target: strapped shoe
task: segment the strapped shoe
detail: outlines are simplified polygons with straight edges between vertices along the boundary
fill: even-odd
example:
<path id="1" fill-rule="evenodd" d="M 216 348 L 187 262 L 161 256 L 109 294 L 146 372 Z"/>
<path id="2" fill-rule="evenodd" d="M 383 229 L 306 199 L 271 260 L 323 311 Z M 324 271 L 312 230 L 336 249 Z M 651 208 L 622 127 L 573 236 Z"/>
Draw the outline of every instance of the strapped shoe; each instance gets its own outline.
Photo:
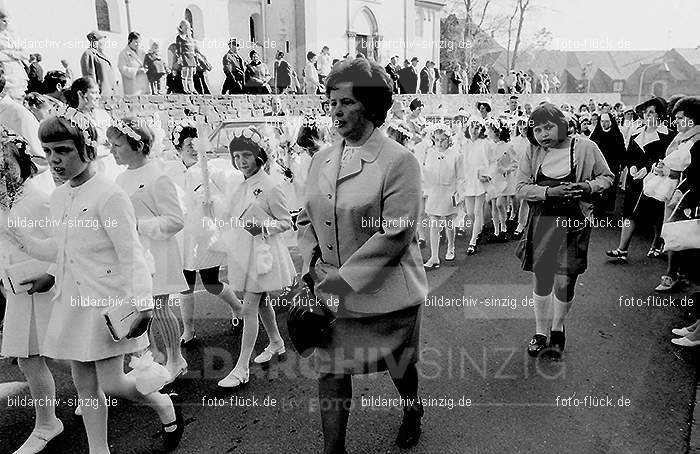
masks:
<path id="1" fill-rule="evenodd" d="M 530 341 L 528 345 L 528 354 L 534 357 L 538 356 L 547 346 L 547 336 L 540 334 L 535 334 Z"/>
<path id="2" fill-rule="evenodd" d="M 57 419 L 58 424 L 54 430 L 48 431 L 35 428 L 31 433 L 28 439 L 24 442 L 22 446 L 15 451 L 14 454 L 36 454 L 44 451 L 48 444 L 59 435 L 63 432 L 64 428 L 63 423 Z"/>

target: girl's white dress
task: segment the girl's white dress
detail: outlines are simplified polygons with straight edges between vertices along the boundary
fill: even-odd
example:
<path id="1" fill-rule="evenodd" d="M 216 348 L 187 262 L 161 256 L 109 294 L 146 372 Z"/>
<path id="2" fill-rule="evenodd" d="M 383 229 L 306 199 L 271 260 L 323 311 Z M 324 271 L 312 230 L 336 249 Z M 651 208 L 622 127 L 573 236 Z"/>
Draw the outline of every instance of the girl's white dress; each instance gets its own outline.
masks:
<path id="1" fill-rule="evenodd" d="M 203 178 L 202 164 L 198 162 L 187 169 L 182 163 L 178 163 L 178 171 L 179 177 L 174 180 L 180 186 L 185 218 L 184 228 L 182 232 L 183 254 L 183 270 L 200 270 L 224 265 L 226 261 L 226 253 L 211 248 L 217 242 L 219 229 L 229 220 L 217 219 L 211 220 L 210 216 L 222 210 L 215 210 L 205 216 Z M 233 173 L 228 173 L 209 164 L 209 184 L 212 203 L 222 208 L 226 205 L 225 195 L 227 186 L 233 181 L 242 181 L 243 177 L 239 172 L 232 168 Z"/>
<path id="2" fill-rule="evenodd" d="M 153 295 L 160 295 L 177 293 L 189 289 L 182 272 L 183 268 L 181 247 L 176 236 L 184 227 L 184 217 L 175 183 L 165 174 L 157 161 L 151 161 L 137 169 L 127 169 L 116 178 L 116 182 L 130 197 L 136 214 L 139 237 L 144 248 L 150 252 L 154 261 L 153 280 Z"/>
<path id="3" fill-rule="evenodd" d="M 423 168 L 424 180 L 424 192 L 426 196 L 425 213 L 432 216 L 447 216 L 457 214 L 457 201 L 458 183 L 461 179 L 461 174 L 463 166 L 461 156 L 455 146 L 443 151 L 434 146 L 428 149 Z"/>
<path id="4" fill-rule="evenodd" d="M 496 144 L 494 151 L 496 158 L 496 170 L 497 180 L 501 180 L 505 182 L 504 187 L 500 195 L 505 196 L 514 196 L 516 192 L 516 175 L 519 161 L 517 154 L 511 142 L 500 142 Z"/>
<path id="5" fill-rule="evenodd" d="M 8 266 L 33 259 L 14 244 L 6 240 L 0 234 L 0 277 L 5 283 L 7 303 L 5 308 L 4 329 L 1 352 L 2 356 L 26 358 L 30 356 L 43 354 L 42 346 L 53 304 L 52 299 L 55 295 L 54 288 L 48 292 L 29 295 L 25 291 L 16 295 L 8 288 L 5 271 Z M 50 236 L 50 226 L 46 221 L 50 218 L 49 195 L 39 189 L 31 179 L 24 184 L 23 192 L 6 215 L 8 219 L 2 219 L 3 224 L 0 228 L 8 227 L 8 221 L 26 223 L 27 232 L 34 237 L 45 239 Z M 46 263 L 47 269 L 50 263 Z"/>
<path id="6" fill-rule="evenodd" d="M 479 177 L 483 176 L 490 175 L 489 169 L 490 169 L 487 153 L 487 141 L 483 139 L 466 140 L 462 148 L 462 155 L 463 165 L 462 180 L 459 186 L 459 192 L 461 197 L 474 196 L 485 194 L 487 187 L 487 183 L 482 182 Z"/>
<path id="7" fill-rule="evenodd" d="M 492 180 L 488 185 L 486 199 L 491 200 L 497 197 L 504 196 L 508 185 L 507 175 L 505 171 L 505 167 L 502 163 L 503 158 L 508 155 L 508 144 L 501 141 L 497 142 L 487 141 L 487 153 L 489 164 L 489 169 L 488 173 L 492 176 Z"/>
<path id="8" fill-rule="evenodd" d="M 102 314 L 104 310 L 122 303 L 134 304 L 140 309 L 153 307 L 151 277 L 136 229 L 136 217 L 129 197 L 122 189 L 98 173 L 77 188 L 65 183 L 55 190 L 50 199 L 52 238 L 43 241 L 25 239 L 25 248 L 30 255 L 41 260 L 55 261 L 56 295 L 43 344 L 43 355 L 51 358 L 86 362 L 95 361 L 143 350 L 149 343 L 146 334 L 134 339 L 126 339 L 116 342 L 111 337 Z"/>
<path id="9" fill-rule="evenodd" d="M 231 185 L 228 198 L 230 205 L 221 217 L 229 221 L 229 229 L 225 235 L 228 252 L 228 274 L 229 284 L 234 290 L 256 293 L 279 290 L 292 284 L 296 272 L 289 251 L 281 234 L 291 229 L 291 218 L 286 199 L 286 195 L 279 184 L 269 175 L 261 169 L 254 175 L 236 185 Z M 260 213 L 252 216 L 263 224 L 264 230 L 263 234 L 253 237 L 243 228 L 245 220 L 252 220 L 250 213 Z M 265 219 L 260 219 L 264 213 Z"/>

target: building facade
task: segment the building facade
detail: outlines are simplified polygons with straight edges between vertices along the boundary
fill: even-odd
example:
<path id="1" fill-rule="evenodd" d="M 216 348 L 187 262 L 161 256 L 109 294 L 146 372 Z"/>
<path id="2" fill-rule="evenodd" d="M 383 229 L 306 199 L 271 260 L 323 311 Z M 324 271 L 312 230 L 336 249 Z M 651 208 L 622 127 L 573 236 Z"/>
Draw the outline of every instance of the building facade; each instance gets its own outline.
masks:
<path id="1" fill-rule="evenodd" d="M 80 73 L 79 60 L 88 43 L 85 35 L 92 30 L 100 30 L 108 36 L 106 54 L 116 66 L 119 52 L 126 46 L 129 31 L 139 31 L 143 38 L 142 48 L 147 48 L 151 39 L 159 42 L 163 53 L 175 39 L 179 22 L 184 18 L 190 22 L 200 49 L 214 67 L 208 75 L 212 91 L 218 93 L 224 78 L 221 65 L 222 56 L 227 52 L 229 37 L 237 37 L 243 46 L 239 52 L 247 61 L 250 50 L 256 50 L 271 69 L 275 54 L 282 50 L 300 75 L 309 49 L 319 53 L 323 46 L 329 46 L 332 57 L 342 59 L 344 55 L 361 53 L 385 65 L 393 54 L 409 60 L 416 55 L 422 64 L 427 60 L 439 61 L 440 43 L 440 20 L 445 4 L 444 0 L 72 0 L 68 1 L 42 0 L 1 0 L 11 17 L 11 29 L 20 44 L 30 53 L 41 53 L 45 70 L 61 69 L 60 60 L 66 58 L 77 77 Z"/>

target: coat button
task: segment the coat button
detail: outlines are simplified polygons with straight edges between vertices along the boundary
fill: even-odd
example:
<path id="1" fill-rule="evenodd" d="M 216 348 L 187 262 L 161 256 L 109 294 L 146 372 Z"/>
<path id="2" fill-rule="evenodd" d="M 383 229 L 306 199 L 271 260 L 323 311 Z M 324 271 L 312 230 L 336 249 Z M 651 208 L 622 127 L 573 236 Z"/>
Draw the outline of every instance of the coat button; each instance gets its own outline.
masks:
<path id="1" fill-rule="evenodd" d="M 331 244 L 327 244 L 326 246 L 329 250 L 333 250 L 333 246 Z"/>
<path id="2" fill-rule="evenodd" d="M 82 284 L 78 281 L 76 281 L 77 286 L 78 285 L 80 285 Z"/>
<path id="3" fill-rule="evenodd" d="M 329 200 L 332 199 L 332 194 L 328 193 L 330 194 L 327 194 L 327 196 Z"/>
<path id="4" fill-rule="evenodd" d="M 325 224 L 328 226 L 331 226 L 332 224 L 332 222 L 328 220 L 326 222 L 325 220 Z"/>

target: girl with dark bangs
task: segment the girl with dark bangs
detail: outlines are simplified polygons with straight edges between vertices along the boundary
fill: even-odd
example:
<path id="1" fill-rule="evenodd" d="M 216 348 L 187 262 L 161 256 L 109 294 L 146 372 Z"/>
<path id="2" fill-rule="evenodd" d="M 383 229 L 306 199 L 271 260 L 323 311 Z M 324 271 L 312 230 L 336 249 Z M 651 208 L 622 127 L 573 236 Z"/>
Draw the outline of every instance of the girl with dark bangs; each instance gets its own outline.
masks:
<path id="1" fill-rule="evenodd" d="M 14 230 L 15 238 L 28 254 L 40 260 L 56 262 L 56 288 L 60 293 L 53 305 L 43 344 L 43 354 L 51 358 L 70 361 L 73 380 L 81 401 L 100 403 L 81 407 L 90 453 L 110 452 L 107 434 L 107 407 L 105 394 L 124 398 L 153 408 L 163 424 L 163 446 L 167 452 L 176 449 L 183 434 L 184 422 L 180 409 L 173 404 L 175 397 L 155 392 L 143 395 L 137 388 L 134 378 L 124 374 L 124 355 L 143 351 L 148 345 L 146 331 L 152 316 L 152 283 L 143 248 L 139 240 L 133 207 L 126 193 L 95 170 L 93 162 L 96 156 L 97 134 L 95 127 L 86 116 L 71 108 L 41 122 L 39 136 L 52 169 L 65 183 L 53 192 L 50 201 L 52 237 L 42 240 L 18 229 Z M 138 314 L 126 337 L 116 342 L 110 335 L 102 314 L 104 310 L 121 304 L 131 304 Z M 53 277 L 46 273 L 31 283 L 39 291 L 48 290 L 53 284 Z"/>
<path id="2" fill-rule="evenodd" d="M 587 253 L 591 230 L 592 205 L 587 199 L 590 194 L 602 192 L 612 184 L 613 177 L 601 152 L 593 142 L 580 137 L 569 137 L 568 132 L 568 123 L 563 113 L 553 105 L 547 103 L 533 110 L 526 133 L 529 140 L 533 146 L 528 149 L 520 163 L 516 189 L 518 197 L 528 201 L 530 208 L 527 225 L 517 250 L 523 269 L 534 273 L 534 293 L 535 333 L 528 346 L 528 353 L 532 356 L 537 356 L 548 348 L 555 357 L 560 357 L 565 347 L 565 319 L 572 306 L 577 277 L 584 272 L 587 266 Z M 550 319 L 550 307 L 553 315 Z"/>

